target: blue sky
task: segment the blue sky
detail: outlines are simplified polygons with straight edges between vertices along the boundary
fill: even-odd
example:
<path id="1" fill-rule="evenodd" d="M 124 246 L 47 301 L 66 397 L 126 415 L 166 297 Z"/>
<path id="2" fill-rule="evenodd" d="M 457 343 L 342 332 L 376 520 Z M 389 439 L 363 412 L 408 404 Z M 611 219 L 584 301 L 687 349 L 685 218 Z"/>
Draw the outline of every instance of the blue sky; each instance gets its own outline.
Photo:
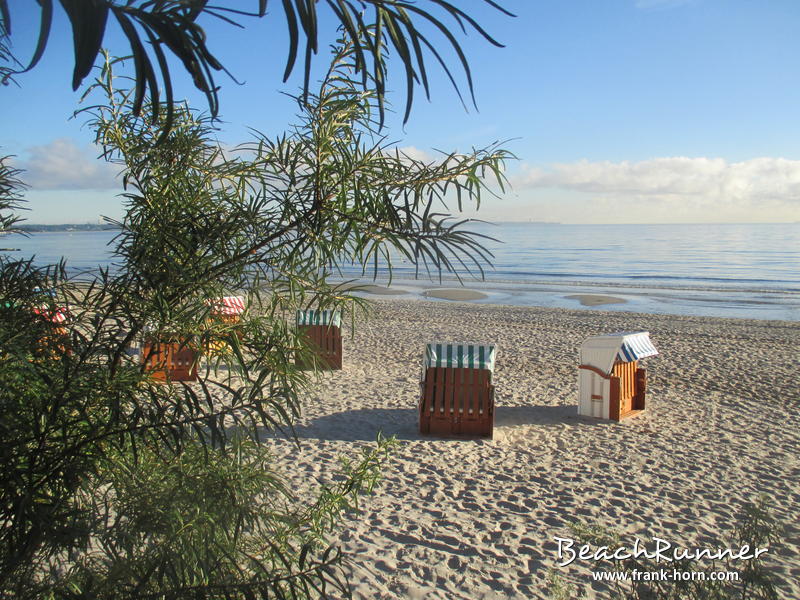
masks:
<path id="1" fill-rule="evenodd" d="M 465 111 L 441 72 L 432 64 L 432 100 L 428 103 L 419 90 L 409 123 L 403 128 L 398 115 L 390 119 L 387 135 L 409 151 L 434 156 L 432 149 L 463 150 L 500 140 L 520 158 L 507 169 L 512 191 L 485 202 L 477 216 L 491 220 L 538 220 L 580 223 L 800 221 L 800 38 L 795 34 L 800 20 L 800 4 L 793 0 L 504 0 L 503 5 L 519 16 L 513 20 L 473 0 L 462 4 L 506 48 L 493 48 L 473 32 L 462 40 L 473 70 L 478 108 Z M 27 171 L 30 222 L 95 222 L 100 214 L 120 217 L 119 184 L 108 167 L 95 159 L 91 132 L 72 116 L 80 94 L 71 92 L 72 47 L 65 16 L 58 11 L 52 38 L 40 66 L 0 91 L 0 153 L 16 155 L 16 164 Z M 212 50 L 244 85 L 238 85 L 221 73 L 221 140 L 230 146 L 246 140 L 248 126 L 274 136 L 291 124 L 296 108 L 280 91 L 294 92 L 301 83 L 299 70 L 287 84 L 280 83 L 287 47 L 284 17 L 278 12 L 261 20 L 243 20 L 245 31 L 210 20 L 207 28 Z M 33 49 L 37 12 L 30 0 L 11 0 L 14 51 L 23 61 Z M 199 108 L 205 101 L 178 75 L 177 93 Z M 398 90 L 392 99 L 398 113 L 403 110 L 403 75 L 397 70 L 390 82 Z M 112 52 L 125 51 L 113 29 L 105 39 Z M 315 64 L 324 68 L 328 56 L 323 51 Z"/>

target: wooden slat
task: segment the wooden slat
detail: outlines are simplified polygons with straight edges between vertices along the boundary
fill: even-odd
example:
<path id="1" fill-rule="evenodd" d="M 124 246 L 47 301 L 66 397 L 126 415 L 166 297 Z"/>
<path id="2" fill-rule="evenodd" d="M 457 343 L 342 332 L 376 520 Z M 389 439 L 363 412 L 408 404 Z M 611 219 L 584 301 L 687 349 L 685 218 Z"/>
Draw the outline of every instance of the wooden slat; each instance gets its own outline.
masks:
<path id="1" fill-rule="evenodd" d="M 444 369 L 444 386 L 442 386 L 443 391 L 442 400 L 442 413 L 452 420 L 452 416 L 454 405 L 454 393 L 455 389 L 454 374 L 453 369 Z"/>
<path id="2" fill-rule="evenodd" d="M 317 368 L 321 370 L 340 370 L 342 366 L 342 347 L 341 330 L 338 326 L 320 325 L 300 325 L 299 330 L 306 338 L 308 345 L 316 352 Z M 313 367 L 312 361 L 297 360 L 296 364 L 301 368 L 308 369 Z"/>
<path id="3" fill-rule="evenodd" d="M 435 374 L 432 369 L 427 369 L 426 376 L 422 388 L 422 397 L 420 403 L 420 433 L 430 433 L 430 425 L 431 415 L 434 405 Z"/>
<path id="4" fill-rule="evenodd" d="M 638 404 L 637 399 L 637 361 L 627 362 L 616 361 L 612 371 L 614 377 L 618 378 L 619 382 L 619 414 L 620 418 L 624 416 L 637 408 Z"/>
<path id="5" fill-rule="evenodd" d="M 637 368 L 635 374 L 636 392 L 634 398 L 633 410 L 644 410 L 645 408 L 646 386 L 647 388 L 646 379 L 646 370 L 643 368 Z"/>
<path id="6" fill-rule="evenodd" d="M 615 376 L 610 377 L 609 408 L 609 419 L 614 420 L 620 420 L 620 378 Z"/>
<path id="7" fill-rule="evenodd" d="M 473 369 L 461 369 L 464 380 L 462 393 L 463 401 L 463 418 L 469 420 L 473 419 L 477 413 L 476 408 L 479 400 L 476 377 L 476 371 Z"/>
<path id="8" fill-rule="evenodd" d="M 420 432 L 449 435 L 457 435 L 462 434 L 492 436 L 494 418 L 492 399 L 491 373 L 487 370 L 438 367 L 430 367 L 425 370 L 425 379 L 421 385 L 420 414 Z"/>
<path id="9" fill-rule="evenodd" d="M 142 360 L 153 379 L 160 381 L 197 381 L 197 354 L 193 349 L 174 343 L 166 343 L 145 341 L 142 350 Z"/>

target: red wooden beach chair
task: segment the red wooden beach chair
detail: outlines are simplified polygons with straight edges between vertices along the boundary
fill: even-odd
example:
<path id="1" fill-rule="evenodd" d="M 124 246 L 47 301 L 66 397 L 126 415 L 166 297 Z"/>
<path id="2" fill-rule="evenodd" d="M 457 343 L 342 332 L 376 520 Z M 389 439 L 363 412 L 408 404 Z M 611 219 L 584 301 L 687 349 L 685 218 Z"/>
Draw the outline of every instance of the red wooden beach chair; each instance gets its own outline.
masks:
<path id="1" fill-rule="evenodd" d="M 313 356 L 307 357 L 298 355 L 295 362 L 300 369 L 342 370 L 342 352 L 341 313 L 335 310 L 297 310 L 297 326 L 299 331 L 308 345 L 313 351 Z"/>
<path id="2" fill-rule="evenodd" d="M 433 343 L 426 346 L 419 406 L 419 433 L 452 436 L 474 436 L 493 437 L 494 415 L 494 387 L 492 380 L 496 350 L 492 345 Z"/>
<path id="3" fill-rule="evenodd" d="M 167 382 L 174 381 L 197 381 L 197 371 L 198 353 L 186 343 L 158 341 L 146 339 L 142 345 L 141 358 L 146 370 L 154 380 Z"/>

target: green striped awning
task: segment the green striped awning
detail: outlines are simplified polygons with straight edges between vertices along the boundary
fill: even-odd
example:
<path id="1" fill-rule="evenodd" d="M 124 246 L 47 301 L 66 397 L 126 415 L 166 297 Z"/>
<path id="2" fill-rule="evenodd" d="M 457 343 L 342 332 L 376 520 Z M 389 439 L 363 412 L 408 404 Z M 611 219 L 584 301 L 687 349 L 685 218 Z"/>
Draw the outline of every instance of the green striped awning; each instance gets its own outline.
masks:
<path id="1" fill-rule="evenodd" d="M 329 325 L 341 327 L 341 312 L 337 310 L 322 310 L 310 309 L 308 310 L 297 310 L 296 319 L 297 325 Z"/>
<path id="2" fill-rule="evenodd" d="M 495 363 L 496 349 L 494 345 L 461 344 L 455 343 L 428 343 L 426 347 L 424 366 L 427 367 L 473 368 L 486 369 L 493 372 Z"/>

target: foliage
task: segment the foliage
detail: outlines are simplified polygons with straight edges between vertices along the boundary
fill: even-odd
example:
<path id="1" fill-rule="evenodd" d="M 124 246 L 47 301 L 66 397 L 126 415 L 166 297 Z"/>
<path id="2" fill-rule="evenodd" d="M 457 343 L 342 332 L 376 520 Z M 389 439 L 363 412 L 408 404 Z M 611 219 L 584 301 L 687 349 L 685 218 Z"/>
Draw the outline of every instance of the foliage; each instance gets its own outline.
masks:
<path id="1" fill-rule="evenodd" d="M 462 263 L 479 272 L 484 253 L 479 238 L 436 213 L 435 206 L 447 201 L 479 203 L 490 176 L 502 184 L 506 152 L 494 147 L 425 164 L 391 150 L 376 132 L 377 99 L 353 78 L 355 45 L 343 44 L 317 94 L 298 98 L 303 124 L 274 142 L 261 135 L 232 157 L 215 142 L 209 118 L 181 106 L 173 107 L 174 125 L 161 143 L 164 121 L 149 122 L 134 113 L 136 91 L 119 87 L 109 60 L 92 89 L 103 101 L 87 109 L 107 159 L 123 167 L 126 214 L 115 242 L 116 268 L 83 282 L 67 277 L 63 265 L 45 270 L 0 256 L 0 407 L 5 415 L 0 426 L 2 497 L 0 504 L 0 593 L 21 597 L 86 598 L 221 598 L 314 597 L 347 592 L 337 550 L 328 539 L 343 513 L 356 509 L 359 495 L 372 489 L 392 442 L 383 439 L 343 465 L 341 473 L 319 482 L 316 500 L 297 493 L 269 454 L 264 439 L 292 428 L 313 375 L 294 366 L 295 355 L 307 362 L 312 352 L 290 324 L 296 307 L 339 308 L 356 318 L 367 306 L 328 280 L 342 265 L 401 255 L 431 270 L 447 269 Z M 141 339 L 179 343 L 204 353 L 198 383 L 155 383 L 130 348 Z M 233 291 L 246 294 L 249 308 L 238 325 L 214 319 L 208 300 Z M 63 304 L 70 306 L 67 323 L 53 323 L 49 317 Z M 34 291 L 55 287 L 55 299 Z"/>
<path id="2" fill-rule="evenodd" d="M 405 69 L 407 99 L 404 123 L 409 118 L 415 86 L 421 85 L 428 97 L 430 89 L 425 56 L 432 57 L 442 67 L 460 97 L 460 91 L 449 67 L 424 30 L 426 25 L 453 50 L 464 73 L 470 94 L 474 92 L 471 73 L 461 45 L 450 30 L 457 29 L 466 34 L 470 28 L 495 46 L 501 46 L 468 14 L 454 4 L 443 0 L 427 0 L 425 9 L 411 0 L 326 0 L 320 3 L 306 0 L 285 0 L 281 3 L 289 33 L 289 47 L 284 76 L 284 83 L 293 70 L 299 51 L 303 53 L 304 97 L 308 94 L 312 56 L 318 52 L 319 23 L 318 4 L 326 8 L 340 22 L 342 33 L 354 49 L 353 62 L 364 90 L 375 89 L 382 120 L 387 68 L 384 51 L 392 47 Z M 206 0 L 59 0 L 71 22 L 75 56 L 72 84 L 77 91 L 97 60 L 109 19 L 117 23 L 125 36 L 135 63 L 135 92 L 132 103 L 134 114 L 138 115 L 149 92 L 154 121 L 161 107 L 158 77 L 160 73 L 166 99 L 166 127 L 172 123 L 173 89 L 167 65 L 170 54 L 179 59 L 197 88 L 206 95 L 212 116 L 218 113 L 218 90 L 213 73 L 226 70 L 209 49 L 204 31 L 198 20 L 203 15 L 215 17 L 233 25 L 240 26 L 234 19 L 240 17 L 263 17 L 267 11 L 268 0 L 258 0 L 256 13 L 243 12 L 240 3 L 233 3 L 233 7 L 212 5 Z M 36 48 L 28 66 L 20 71 L 7 68 L 0 72 L 7 77 L 34 67 L 42 57 L 49 38 L 53 15 L 53 0 L 40 0 L 40 29 Z M 11 15 L 7 0 L 0 0 L 0 33 L 11 34 Z M 369 9 L 373 14 L 372 21 L 376 26 L 374 38 L 365 38 L 362 33 L 366 27 L 364 18 Z M 495 0 L 481 0 L 487 5 L 510 16 Z M 306 40 L 301 49 L 301 37 Z"/>
<path id="3" fill-rule="evenodd" d="M 11 156 L 4 156 L 0 158 L 0 233 L 8 233 L 14 230 L 14 226 L 20 219 L 14 212 L 23 208 L 21 203 L 24 184 L 18 177 L 22 172 L 11 165 Z"/>
<path id="4" fill-rule="evenodd" d="M 578 600 L 575 590 L 569 585 L 563 581 L 556 570 L 552 568 L 548 570 L 546 578 L 547 596 L 548 600 Z"/>
<path id="5" fill-rule="evenodd" d="M 687 580 L 634 580 L 632 572 L 645 573 L 657 572 L 665 565 L 643 556 L 616 561 L 604 560 L 597 564 L 606 564 L 609 570 L 623 575 L 613 583 L 613 597 L 622 600 L 723 600 L 733 598 L 744 600 L 777 600 L 779 596 L 775 579 L 765 563 L 765 556 L 760 556 L 747 560 L 732 560 L 728 557 L 718 560 L 705 560 L 698 562 L 685 558 L 669 563 L 669 571 L 705 573 L 737 572 L 738 579 L 728 581 L 712 579 L 708 576 Z M 738 517 L 732 538 L 726 547 L 740 549 L 746 546 L 751 552 L 756 548 L 769 548 L 772 552 L 780 542 L 782 528 L 769 511 L 767 497 L 761 496 L 754 502 L 745 504 Z M 620 535 L 596 525 L 578 523 L 570 526 L 578 544 L 589 544 L 594 548 L 607 547 L 611 555 L 616 549 L 624 546 Z M 554 573 L 549 582 L 551 598 L 576 597 L 575 590 L 570 590 Z"/>

